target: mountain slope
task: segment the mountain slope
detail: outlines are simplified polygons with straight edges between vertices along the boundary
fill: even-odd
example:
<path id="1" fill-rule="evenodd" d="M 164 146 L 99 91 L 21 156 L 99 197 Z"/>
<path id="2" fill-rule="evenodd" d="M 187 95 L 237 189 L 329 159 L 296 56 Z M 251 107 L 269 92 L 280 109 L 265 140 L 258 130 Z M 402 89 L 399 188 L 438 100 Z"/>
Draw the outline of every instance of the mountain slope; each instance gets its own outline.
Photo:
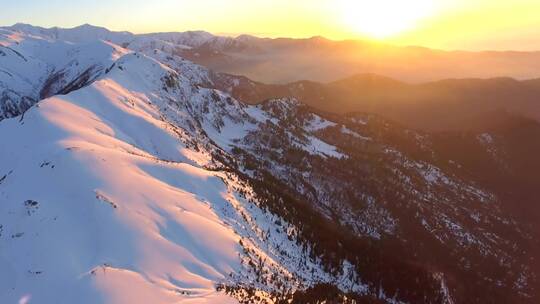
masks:
<path id="1" fill-rule="evenodd" d="M 271 291 L 280 290 L 269 283 L 260 286 L 247 263 L 257 258 L 262 267 L 273 274 L 272 281 L 292 282 L 284 286 L 289 289 L 312 280 L 334 281 L 319 265 L 306 262 L 310 258 L 289 238 L 287 230 L 268 231 L 262 240 L 261 230 L 275 222 L 274 217 L 241 197 L 237 190 L 248 191 L 233 176 L 202 168 L 210 161 L 208 152 L 191 146 L 195 138 L 184 138 L 180 130 L 164 121 L 155 106 L 166 102 L 166 78 L 177 74 L 157 62 L 137 55 L 126 55 L 116 62 L 105 77 L 86 87 L 62 97 L 53 97 L 42 101 L 20 118 L 4 120 L 0 125 L 2 138 L 13 138 L 8 147 L 0 152 L 0 172 L 5 172 L 0 185 L 3 212 L 0 221 L 2 229 L 2 268 L 9 270 L 2 273 L 2 299 L 11 302 L 29 296 L 41 302 L 70 302 L 83 297 L 90 303 L 101 301 L 112 303 L 139 302 L 168 303 L 184 298 L 206 303 L 232 301 L 216 291 L 216 283 L 240 283 Z M 276 245 L 287 247 L 291 256 L 276 255 Z M 307 269 L 298 269 L 296 265 L 304 265 Z"/>
<path id="2" fill-rule="evenodd" d="M 516 123 L 465 134 L 431 134 L 410 130 L 373 114 L 337 115 L 321 112 L 292 99 L 270 100 L 255 106 L 239 102 L 229 94 L 238 79 L 229 75 L 217 74 L 160 49 L 145 48 L 141 54 L 106 42 L 118 55 L 101 72 L 82 86 L 39 101 L 22 115 L 0 121 L 0 136 L 5 144 L 0 151 L 0 248 L 0 268 L 9 270 L 0 273 L 0 299 L 5 302 L 32 301 L 51 303 L 80 301 L 114 303 L 168 303 L 186 300 L 199 303 L 277 303 L 291 301 L 295 303 L 333 302 L 404 303 L 535 303 L 539 296 L 537 286 L 539 235 L 533 216 L 525 219 L 514 203 L 528 197 L 527 206 L 533 206 L 537 191 L 528 175 L 521 175 L 526 195 L 512 185 L 502 189 L 498 183 L 508 181 L 506 174 L 524 169 L 523 163 L 502 157 L 522 153 L 519 139 L 522 134 L 537 135 L 538 123 Z M 76 58 L 83 63 L 94 51 L 77 53 Z M 491 179 L 481 174 L 483 166 L 492 166 Z M 535 145 L 528 145 L 528 160 L 538 152 Z"/>
<path id="3" fill-rule="evenodd" d="M 455 79 L 419 84 L 409 84 L 385 77 L 371 74 L 363 74 L 327 84 L 308 81 L 303 81 L 280 85 L 272 85 L 255 82 L 243 77 L 236 77 L 235 82 L 230 82 L 230 93 L 238 99 L 248 103 L 256 104 L 272 98 L 293 97 L 306 104 L 323 111 L 341 114 L 356 112 L 378 114 L 402 124 L 408 127 L 428 131 L 467 130 L 475 125 L 489 122 L 489 113 L 496 111 L 505 111 L 540 121 L 540 103 L 538 99 L 540 92 L 540 86 L 536 80 L 519 81 L 509 78 L 479 79 Z"/>
<path id="4" fill-rule="evenodd" d="M 97 40 L 80 44 L 75 44 L 59 40 L 49 40 L 40 36 L 34 36 L 30 33 L 17 32 L 0 29 L 0 101 L 0 119 L 19 115 L 39 100 L 57 94 L 64 94 L 84 86 L 90 83 L 104 73 L 105 69 L 127 51 L 122 49 L 115 45 Z"/>
<path id="5" fill-rule="evenodd" d="M 127 105 L 117 99 L 126 98 L 117 92 L 120 88 L 115 82 L 103 80 L 89 88 L 66 96 L 43 101 L 38 107 L 28 112 L 23 120 L 6 120 L 2 127 L 3 137 L 16 135 L 10 151 L 2 151 L 2 171 L 11 172 L 2 184 L 3 214 L 12 216 L 2 218 L 4 248 L 10 248 L 3 255 L 3 265 L 12 271 L 4 272 L 3 281 L 13 285 L 3 291 L 5 301 L 15 301 L 26 293 L 40 301 L 72 302 L 86 294 L 88 303 L 98 300 L 121 303 L 128 301 L 169 303 L 184 293 L 209 294 L 203 297 L 214 298 L 212 281 L 223 278 L 240 264 L 236 259 L 236 253 L 240 250 L 237 239 L 204 201 L 225 202 L 226 188 L 217 177 L 191 165 L 178 163 L 184 159 L 179 153 L 175 156 L 177 164 L 159 163 L 155 158 L 162 154 L 151 150 L 156 156 L 136 147 L 137 143 L 150 146 L 154 142 L 158 142 L 161 151 L 178 151 L 182 147 L 171 134 L 167 134 L 152 112 L 125 113 Z M 200 233 L 208 234 L 207 241 L 196 238 Z M 125 292 L 127 287 L 136 289 L 139 293 Z M 219 261 L 209 252 L 219 252 Z M 70 286 L 68 294 L 61 293 L 66 286 Z M 205 182 L 204 191 L 196 185 Z M 18 155 L 9 155 L 11 151 L 19 151 Z M 34 145 L 41 149 L 27 149 Z M 208 252 L 203 256 L 198 256 L 200 252 Z M 36 138 L 36 130 L 42 135 Z M 153 176 L 166 175 L 160 179 Z"/>
<path id="6" fill-rule="evenodd" d="M 265 83 L 278 84 L 306 80 L 321 82 L 330 82 L 361 73 L 367 73 L 385 75 L 405 82 L 420 83 L 452 78 L 479 78 L 512 77 L 520 80 L 540 77 L 538 73 L 540 52 L 485 51 L 481 52 L 436 50 L 420 47 L 410 47 L 396 46 L 367 41 L 334 41 L 318 37 L 303 39 L 290 39 L 286 38 L 270 39 L 258 38 L 244 39 L 236 38 L 234 42 L 224 47 L 219 44 L 206 44 L 192 48 L 179 50 L 177 54 L 218 72 L 240 75 Z"/>

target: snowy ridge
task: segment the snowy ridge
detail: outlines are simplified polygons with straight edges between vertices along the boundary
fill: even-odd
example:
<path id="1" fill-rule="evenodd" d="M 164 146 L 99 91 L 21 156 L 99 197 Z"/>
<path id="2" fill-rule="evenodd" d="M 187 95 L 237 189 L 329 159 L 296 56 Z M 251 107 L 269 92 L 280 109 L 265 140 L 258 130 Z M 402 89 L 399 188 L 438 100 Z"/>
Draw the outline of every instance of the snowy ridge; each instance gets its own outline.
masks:
<path id="1" fill-rule="evenodd" d="M 0 29 L 0 101 L 0 119 L 19 115 L 38 101 L 43 98 L 77 89 L 90 83 L 97 78 L 117 59 L 128 51 L 108 42 L 98 41 L 91 41 L 78 44 L 71 43 L 60 40 L 53 40 L 31 34 Z"/>
<path id="2" fill-rule="evenodd" d="M 271 292 L 276 290 L 254 274 L 249 265 L 254 258 L 264 262 L 268 280 L 275 275 L 288 285 L 283 286 L 289 291 L 314 281 L 334 281 L 333 276 L 326 273 L 314 262 L 306 264 L 306 253 L 288 238 L 291 229 L 271 230 L 275 217 L 242 198 L 235 190 L 250 191 L 232 176 L 203 169 L 199 164 L 208 161 L 207 154 L 190 149 L 162 118 L 159 108 L 171 97 L 164 88 L 163 78 L 182 76 L 157 62 L 138 54 L 128 54 L 116 61 L 113 67 L 105 76 L 89 86 L 66 95 L 46 99 L 25 113 L 24 118 L 4 120 L 0 126 L 1 137 L 16 137 L 8 149 L 0 151 L 0 172 L 11 172 L 0 184 L 2 237 L 2 269 L 9 269 L 0 277 L 4 287 L 0 293 L 1 297 L 11 303 L 27 296 L 41 302 L 79 302 L 82 294 L 89 304 L 100 298 L 110 303 L 168 303 L 182 299 L 197 299 L 200 303 L 233 301 L 215 290 L 217 283 L 236 283 L 229 280 L 230 274 L 238 281 Z M 212 91 L 201 91 L 183 101 L 205 100 Z M 218 131 L 217 112 L 205 127 Z M 190 84 L 180 77 L 177 83 L 188 91 Z M 277 245 L 287 248 L 288 256 L 280 256 Z M 204 105 L 194 103 L 194 111 L 203 111 Z M 355 283 L 344 283 L 350 289 Z"/>
<path id="3" fill-rule="evenodd" d="M 18 23 L 12 26 L 3 28 L 11 31 L 24 33 L 49 39 L 67 41 L 73 43 L 82 43 L 100 40 L 112 42 L 118 45 L 123 45 L 127 46 L 131 49 L 142 51 L 146 49 L 165 49 L 169 51 L 184 49 L 197 48 L 205 46 L 215 49 L 241 48 L 246 38 L 244 37 L 234 38 L 222 36 L 217 36 L 204 31 L 173 32 L 167 33 L 135 34 L 128 32 L 118 32 L 110 31 L 105 28 L 86 24 L 72 28 L 46 28 L 38 27 L 27 24 Z"/>

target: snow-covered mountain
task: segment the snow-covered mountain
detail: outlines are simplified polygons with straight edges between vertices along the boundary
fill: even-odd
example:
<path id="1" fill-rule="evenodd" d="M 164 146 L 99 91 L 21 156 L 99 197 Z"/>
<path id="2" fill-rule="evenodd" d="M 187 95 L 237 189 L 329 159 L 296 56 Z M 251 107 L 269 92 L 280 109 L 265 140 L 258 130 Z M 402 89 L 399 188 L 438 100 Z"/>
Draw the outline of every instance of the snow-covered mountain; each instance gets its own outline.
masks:
<path id="1" fill-rule="evenodd" d="M 64 94 L 89 84 L 103 73 L 105 69 L 127 51 L 111 43 L 97 40 L 77 44 L 61 40 L 54 40 L 49 37 L 36 36 L 33 31 L 29 33 L 0 29 L 0 101 L 0 119 L 19 115 L 41 99 L 57 94 Z"/>
<path id="2" fill-rule="evenodd" d="M 126 32 L 114 32 L 102 27 L 93 26 L 93 25 L 86 24 L 73 28 L 67 28 L 69 29 L 55 27 L 53 28 L 46 28 L 34 26 L 27 24 L 20 23 L 5 28 L 12 31 L 21 32 L 44 38 L 71 42 L 76 43 L 93 42 L 98 40 L 102 40 L 114 42 L 118 44 L 132 40 L 133 34 Z"/>
<path id="3" fill-rule="evenodd" d="M 178 68 L 197 69 L 197 73 L 191 73 L 191 77 L 198 77 L 198 83 L 230 91 L 243 78 L 213 72 L 196 65 L 179 63 L 177 57 L 171 57 L 178 48 L 190 48 L 210 41 L 227 40 L 231 38 L 217 37 L 205 32 L 166 33 L 135 36 L 126 32 L 111 32 L 106 29 L 85 25 L 71 29 L 52 28 L 48 29 L 22 24 L 17 24 L 11 27 L 0 28 L 0 115 L 0 119 L 19 115 L 38 101 L 56 94 L 64 94 L 84 86 L 96 79 L 121 56 L 128 51 L 118 45 L 129 45 L 130 49 L 145 53 Z"/>
<path id="4" fill-rule="evenodd" d="M 457 51 L 447 51 L 410 46 L 396 46 L 362 40 L 333 41 L 322 37 L 315 37 L 303 39 L 278 38 L 272 39 L 243 35 L 236 37 L 221 36 L 202 31 L 137 34 L 126 32 L 117 32 L 86 24 L 73 28 L 44 28 L 23 24 L 16 24 L 5 29 L 74 42 L 89 42 L 97 39 L 104 40 L 132 49 L 136 49 L 144 47 L 168 50 L 187 59 L 217 72 L 246 76 L 256 81 L 272 84 L 281 84 L 307 80 L 326 83 L 365 73 L 382 75 L 409 83 L 422 83 L 455 78 L 485 78 L 508 77 L 522 80 L 540 77 L 540 52 L 487 51 L 483 52 Z"/>
<path id="5" fill-rule="evenodd" d="M 0 102 L 4 114 L 0 123 L 0 270 L 0 302 L 45 303 L 217 303 L 344 302 L 391 303 L 533 303 L 538 299 L 537 274 L 538 233 L 527 223 L 509 211 L 507 203 L 515 198 L 477 177 L 466 159 L 440 149 L 441 137 L 409 130 L 372 114 L 331 115 L 319 112 L 288 97 L 250 106 L 233 99 L 228 91 L 241 80 L 229 75 L 215 73 L 182 58 L 164 47 L 176 34 L 165 34 L 159 39 L 143 37 L 149 43 L 126 44 L 98 29 L 94 31 L 85 26 L 63 33 L 19 25 L 2 31 L 0 62 L 0 93 L 9 96 Z M 502 161 L 515 145 L 506 142 L 512 135 L 494 131 L 473 136 L 473 149 L 460 144 L 470 141 L 470 137 L 452 139 L 472 154 L 478 148 L 505 175 L 511 162 Z M 188 45 L 206 34 L 193 32 L 196 38 L 174 44 Z"/>

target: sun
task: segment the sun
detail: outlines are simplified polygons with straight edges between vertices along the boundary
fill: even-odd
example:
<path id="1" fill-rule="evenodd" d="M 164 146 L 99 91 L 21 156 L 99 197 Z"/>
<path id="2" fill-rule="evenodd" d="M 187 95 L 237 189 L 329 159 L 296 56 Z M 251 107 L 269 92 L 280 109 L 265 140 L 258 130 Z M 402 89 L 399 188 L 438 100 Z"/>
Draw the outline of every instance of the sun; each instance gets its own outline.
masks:
<path id="1" fill-rule="evenodd" d="M 358 33 L 377 39 L 382 39 L 394 36 L 411 29 L 418 25 L 419 22 L 432 15 L 435 11 L 434 0 L 414 0 L 410 1 L 406 0 L 340 0 L 339 3 L 342 14 L 343 21 L 347 27 Z"/>

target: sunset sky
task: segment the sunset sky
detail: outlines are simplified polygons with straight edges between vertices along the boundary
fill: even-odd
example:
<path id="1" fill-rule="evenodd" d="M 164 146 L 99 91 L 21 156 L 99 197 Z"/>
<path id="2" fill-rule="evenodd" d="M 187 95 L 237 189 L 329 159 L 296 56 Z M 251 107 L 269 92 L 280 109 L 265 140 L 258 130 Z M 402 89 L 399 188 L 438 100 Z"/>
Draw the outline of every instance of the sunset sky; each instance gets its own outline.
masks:
<path id="1" fill-rule="evenodd" d="M 333 39 L 376 39 L 395 44 L 406 45 L 418 45 L 436 48 L 478 50 L 486 49 L 507 50 L 540 50 L 540 0 L 417 0 L 413 1 L 391 0 L 366 1 L 362 0 L 202 0 L 195 1 L 173 0 L 150 1 L 146 0 L 99 0 L 87 1 L 65 0 L 18 0 L 14 1 L 1 1 L 0 22 L 5 25 L 21 22 L 48 27 L 52 26 L 71 27 L 86 23 L 103 26 L 115 30 L 128 30 L 136 33 L 166 31 L 203 30 L 219 34 L 236 35 L 245 33 L 270 37 L 308 37 L 320 35 Z"/>

